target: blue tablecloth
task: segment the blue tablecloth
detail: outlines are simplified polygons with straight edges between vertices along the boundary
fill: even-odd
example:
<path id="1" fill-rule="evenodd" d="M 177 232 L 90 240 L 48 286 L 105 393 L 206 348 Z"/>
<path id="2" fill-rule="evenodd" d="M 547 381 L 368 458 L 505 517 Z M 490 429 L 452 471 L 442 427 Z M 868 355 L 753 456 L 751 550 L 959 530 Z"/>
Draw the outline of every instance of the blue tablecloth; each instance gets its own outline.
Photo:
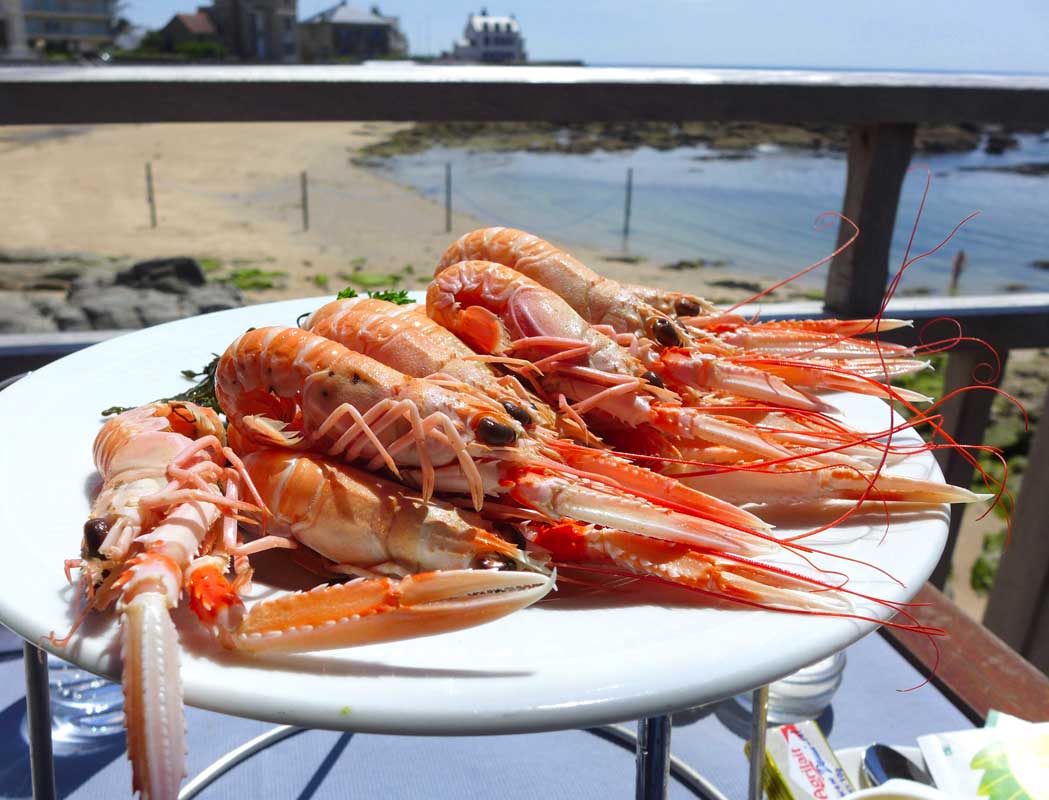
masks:
<path id="1" fill-rule="evenodd" d="M 528 799 L 632 798 L 634 790 L 634 755 L 582 731 L 491 737 L 404 737 L 310 731 L 278 744 L 228 772 L 200 796 L 214 800 L 249 796 L 299 799 L 363 797 L 398 799 L 479 797 L 505 800 Z M 878 635 L 871 635 L 848 649 L 844 680 L 824 721 L 832 745 L 837 749 L 880 742 L 914 746 L 917 735 L 972 727 L 968 720 L 931 685 L 912 692 L 900 692 L 921 682 L 919 674 Z M 700 771 L 731 799 L 746 797 L 747 771 L 742 739 L 721 720 L 731 721 L 724 708 L 675 716 L 672 751 Z M 21 640 L 0 627 L 0 798 L 30 797 L 29 754 L 20 730 L 25 711 Z M 122 748 L 84 757 L 55 759 L 59 796 L 79 799 L 128 796 L 130 792 L 130 769 Z M 189 708 L 187 712 L 190 776 L 194 775 L 224 753 L 267 730 L 272 725 Z M 674 783 L 670 798 L 691 798 L 689 791 Z"/>

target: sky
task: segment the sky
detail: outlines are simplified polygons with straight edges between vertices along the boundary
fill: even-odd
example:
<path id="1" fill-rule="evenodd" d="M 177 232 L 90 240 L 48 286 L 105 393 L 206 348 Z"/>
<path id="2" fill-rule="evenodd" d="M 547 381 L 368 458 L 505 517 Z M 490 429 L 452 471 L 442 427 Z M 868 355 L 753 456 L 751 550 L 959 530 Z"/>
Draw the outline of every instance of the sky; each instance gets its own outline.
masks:
<path id="1" fill-rule="evenodd" d="M 838 0 L 577 0 L 504 0 L 486 3 L 489 14 L 515 14 L 522 27 L 530 59 L 580 59 L 589 64 L 700 65 L 780 67 L 788 66 L 1049 73 L 1049 1 L 1035 0 Z M 413 54 L 435 54 L 448 49 L 461 32 L 468 14 L 479 10 L 483 2 L 447 2 L 431 0 L 380 0 L 382 13 L 399 17 Z M 123 4 L 132 22 L 160 28 L 176 12 L 192 11 L 202 0 L 129 0 Z M 332 5 L 338 0 L 298 0 L 300 20 Z M 369 0 L 350 1 L 361 8 L 371 6 Z"/>

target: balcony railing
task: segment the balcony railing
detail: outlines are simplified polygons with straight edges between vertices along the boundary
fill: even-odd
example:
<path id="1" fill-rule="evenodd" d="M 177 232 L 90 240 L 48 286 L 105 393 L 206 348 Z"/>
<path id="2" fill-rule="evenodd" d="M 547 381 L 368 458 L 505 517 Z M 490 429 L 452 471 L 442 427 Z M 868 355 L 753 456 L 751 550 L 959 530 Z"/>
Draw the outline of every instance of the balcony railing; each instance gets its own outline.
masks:
<path id="1" fill-rule="evenodd" d="M 407 120 L 662 121 L 723 120 L 844 123 L 852 126 L 842 212 L 860 225 L 862 237 L 830 265 L 824 306 L 764 306 L 764 317 L 836 315 L 865 317 L 876 311 L 887 283 L 889 248 L 901 184 L 911 156 L 917 123 L 970 122 L 1049 127 L 1049 77 L 995 74 L 937 75 L 912 73 L 703 69 L 640 69 L 553 67 L 427 66 L 389 64 L 372 66 L 231 66 L 211 67 L 15 68 L 0 70 L 0 125 L 172 122 Z M 1049 672 L 1049 538 L 1043 534 L 1049 515 L 1049 426 L 1036 431 L 1014 518 L 1012 547 L 1004 554 L 985 620 L 987 626 L 1043 670 Z M 1049 347 L 1049 293 L 987 297 L 908 299 L 889 306 L 891 315 L 922 320 L 946 315 L 960 320 L 968 334 L 985 339 L 999 351 L 1004 364 L 1011 349 Z M 0 337 L 0 377 L 97 341 L 97 334 Z M 964 445 L 982 442 L 990 411 L 990 393 L 964 393 L 945 407 L 945 429 Z M 968 383 L 981 354 L 962 346 L 948 356 L 945 393 Z M 963 459 L 948 454 L 940 463 L 949 482 L 968 486 L 973 470 Z M 958 511 L 952 521 L 950 542 L 931 582 L 942 588 L 962 515 Z"/>

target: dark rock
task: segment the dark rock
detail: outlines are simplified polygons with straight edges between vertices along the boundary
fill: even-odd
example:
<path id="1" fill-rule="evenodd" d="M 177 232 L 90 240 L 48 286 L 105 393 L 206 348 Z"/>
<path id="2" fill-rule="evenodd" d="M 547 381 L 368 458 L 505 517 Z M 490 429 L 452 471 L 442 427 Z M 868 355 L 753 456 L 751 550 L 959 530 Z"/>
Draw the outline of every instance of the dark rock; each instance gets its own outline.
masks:
<path id="1" fill-rule="evenodd" d="M 1049 175 L 1049 162 L 1033 162 L 1002 166 L 962 166 L 958 169 L 965 171 L 979 171 L 996 172 L 1030 176 L 1035 177 Z"/>
<path id="2" fill-rule="evenodd" d="M 37 309 L 29 299 L 21 294 L 12 292 L 0 292 L 0 333 L 40 333 L 57 331 L 58 327 L 54 321 L 41 315 Z"/>
<path id="3" fill-rule="evenodd" d="M 1038 259 L 1031 262 L 1029 265 L 1037 269 L 1049 271 L 1049 259 Z"/>
<path id="4" fill-rule="evenodd" d="M 124 286 L 107 286 L 97 285 L 72 290 L 69 297 L 69 302 L 81 308 L 90 321 L 92 329 L 135 329 L 143 326 L 142 317 L 137 310 L 143 294 L 152 290 L 137 290 Z M 177 315 L 177 298 L 157 292 L 155 294 L 170 298 L 173 308 L 173 313 Z"/>
<path id="5" fill-rule="evenodd" d="M 21 288 L 31 291 L 66 291 L 69 284 L 64 281 L 44 278 L 42 279 L 31 281 Z"/>
<path id="6" fill-rule="evenodd" d="M 1016 137 L 1006 133 L 1001 133 L 995 132 L 989 134 L 985 146 L 985 152 L 992 155 L 998 155 L 1003 154 L 1006 150 L 1018 148 L 1020 142 Z"/>
<path id="7" fill-rule="evenodd" d="M 150 326 L 172 321 L 188 316 L 178 295 L 161 291 L 149 289 L 141 289 L 136 291 L 137 297 L 133 306 L 141 321 L 138 326 Z"/>
<path id="8" fill-rule="evenodd" d="M 710 281 L 710 285 L 722 288 L 737 289 L 753 292 L 757 292 L 761 291 L 763 287 L 759 283 L 743 280 L 727 279 Z"/>
<path id="9" fill-rule="evenodd" d="M 208 284 L 191 289 L 183 298 L 186 315 L 209 313 L 244 306 L 244 298 L 242 292 L 234 286 L 227 284 Z"/>
<path id="10" fill-rule="evenodd" d="M 51 280 L 64 281 L 68 283 L 82 276 L 85 272 L 84 267 L 80 266 L 64 266 L 58 269 L 49 271 L 43 274 L 43 278 Z"/>
<path id="11" fill-rule="evenodd" d="M 91 330 L 91 324 L 85 312 L 80 308 L 70 304 L 67 300 L 49 299 L 36 300 L 34 304 L 41 315 L 54 321 L 60 331 L 68 331 Z"/>
<path id="12" fill-rule="evenodd" d="M 183 294 L 191 287 L 204 285 L 206 279 L 204 271 L 194 259 L 186 257 L 165 258 L 136 263 L 128 269 L 118 273 L 116 277 L 116 284 L 142 289 L 152 289 L 168 293 Z"/>

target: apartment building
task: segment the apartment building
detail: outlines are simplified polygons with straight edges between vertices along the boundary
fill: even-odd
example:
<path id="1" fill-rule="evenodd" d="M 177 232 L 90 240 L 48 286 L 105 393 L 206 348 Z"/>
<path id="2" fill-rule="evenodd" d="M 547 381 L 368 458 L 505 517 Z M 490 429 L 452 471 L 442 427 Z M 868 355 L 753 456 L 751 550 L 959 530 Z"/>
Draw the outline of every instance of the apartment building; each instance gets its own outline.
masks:
<path id="1" fill-rule="evenodd" d="M 21 13 L 24 24 L 25 43 L 30 49 L 37 50 L 46 49 L 82 53 L 96 52 L 111 39 L 111 23 L 114 7 L 114 0 L 21 0 Z M 9 28 L 6 35 L 10 43 L 16 37 Z M 6 5 L 19 5 L 19 0 L 5 0 Z"/>
<path id="2" fill-rule="evenodd" d="M 297 36 L 297 0 L 214 0 L 212 7 L 200 9 L 208 14 L 218 31 L 221 41 L 230 52 L 242 60 L 272 62 L 294 62 L 298 59 Z"/>

